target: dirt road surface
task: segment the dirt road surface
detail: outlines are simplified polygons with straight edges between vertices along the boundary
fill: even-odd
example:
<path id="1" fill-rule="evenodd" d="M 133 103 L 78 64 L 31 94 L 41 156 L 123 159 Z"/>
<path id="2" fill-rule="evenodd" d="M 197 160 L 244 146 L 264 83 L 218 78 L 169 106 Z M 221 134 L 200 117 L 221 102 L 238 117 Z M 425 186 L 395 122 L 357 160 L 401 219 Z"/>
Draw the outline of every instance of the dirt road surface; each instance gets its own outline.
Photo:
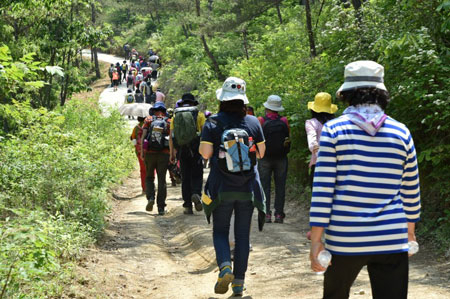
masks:
<path id="1" fill-rule="evenodd" d="M 167 214 L 159 217 L 156 211 L 145 212 L 146 198 L 141 192 L 138 170 L 136 171 L 112 192 L 112 213 L 109 220 L 109 226 L 96 246 L 89 249 L 77 270 L 78 283 L 71 286 L 67 296 L 77 298 L 229 298 L 231 291 L 224 295 L 215 295 L 213 289 L 218 273 L 212 241 L 212 225 L 208 225 L 202 212 L 197 212 L 193 215 L 182 215 L 181 187 L 168 187 L 167 204 Z M 323 277 L 310 271 L 309 254 L 309 242 L 305 236 L 308 229 L 308 207 L 291 197 L 291 201 L 287 202 L 286 212 L 287 216 L 284 224 L 266 224 L 263 232 L 258 232 L 255 213 L 252 226 L 251 241 L 254 250 L 250 254 L 249 265 L 246 278 L 245 298 L 321 298 Z M 450 263 L 441 260 L 433 254 L 433 248 L 421 248 L 421 251 L 410 259 L 410 273 L 409 298 L 438 299 L 450 298 Z M 355 299 L 371 298 L 371 289 L 367 272 L 364 268 L 352 287 L 350 298 Z M 114 104 L 110 97 L 116 97 L 116 93 L 106 90 L 103 100 Z"/>

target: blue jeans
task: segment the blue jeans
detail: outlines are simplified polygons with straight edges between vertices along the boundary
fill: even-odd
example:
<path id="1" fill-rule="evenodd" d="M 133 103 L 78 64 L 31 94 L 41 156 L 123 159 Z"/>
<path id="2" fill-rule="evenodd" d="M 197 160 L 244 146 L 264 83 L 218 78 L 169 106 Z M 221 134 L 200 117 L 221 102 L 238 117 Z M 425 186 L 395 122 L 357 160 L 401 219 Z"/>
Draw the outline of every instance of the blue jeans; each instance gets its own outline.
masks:
<path id="1" fill-rule="evenodd" d="M 231 199 L 225 199 L 213 210 L 213 239 L 216 255 L 217 265 L 221 268 L 228 265 L 231 266 L 231 261 L 229 239 L 229 235 L 230 221 L 233 209 L 235 213 L 235 248 L 233 274 L 234 274 L 236 280 L 244 280 L 248 264 L 249 252 L 250 226 L 254 207 L 251 200 L 238 200 L 229 198 Z"/>
<path id="2" fill-rule="evenodd" d="M 262 186 L 263 187 L 266 199 L 266 213 L 270 215 L 272 211 L 270 210 L 271 204 L 270 197 L 271 199 L 271 182 L 272 172 L 274 177 L 275 189 L 275 201 L 274 205 L 275 213 L 284 216 L 285 192 L 286 183 L 288 166 L 288 157 L 275 158 L 271 158 L 265 157 L 258 161 L 258 169 Z"/>

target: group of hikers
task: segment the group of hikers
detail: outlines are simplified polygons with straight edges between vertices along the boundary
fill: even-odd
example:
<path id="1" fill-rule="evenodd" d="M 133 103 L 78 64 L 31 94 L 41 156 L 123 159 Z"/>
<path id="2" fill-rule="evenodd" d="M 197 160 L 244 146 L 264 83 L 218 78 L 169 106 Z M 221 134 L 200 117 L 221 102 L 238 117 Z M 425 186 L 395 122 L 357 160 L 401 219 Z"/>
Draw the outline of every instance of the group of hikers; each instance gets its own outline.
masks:
<path id="1" fill-rule="evenodd" d="M 345 67 L 344 82 L 337 92 L 336 98 L 349 105 L 338 118 L 334 115 L 338 110 L 329 93 L 319 92 L 305 108 L 311 111 L 311 118 L 306 121 L 305 126 L 311 158 L 309 162 L 312 192 L 310 215 L 311 267 L 315 272 L 325 271 L 323 298 L 348 298 L 351 286 L 363 266 L 367 266 L 374 298 L 406 298 L 408 282 L 408 241 L 415 241 L 415 224 L 420 218 L 420 197 L 417 161 L 413 140 L 406 126 L 384 114 L 390 98 L 384 83 L 384 67 L 372 61 L 355 61 Z M 134 128 L 132 136 L 141 168 L 141 182 L 147 198 L 146 211 L 152 211 L 156 201 L 159 215 L 164 215 L 167 195 L 166 178 L 167 169 L 173 174 L 179 165 L 180 171 L 184 214 L 193 214 L 193 209 L 199 212 L 203 210 L 209 223 L 212 215 L 213 227 L 213 240 L 219 272 L 214 292 L 225 295 L 230 285 L 234 296 L 242 296 L 250 249 L 250 227 L 254 208 L 258 213 L 258 226 L 261 231 L 265 223 L 283 223 L 286 216 L 284 206 L 291 129 L 287 117 L 283 116 L 282 97 L 271 94 L 264 103 L 265 116 L 255 117 L 246 94 L 246 81 L 230 76 L 215 93 L 219 103 L 218 114 L 199 112 L 197 99 L 190 93 L 184 93 L 174 109 L 167 109 L 163 99 L 156 100 L 146 118 L 138 118 L 139 124 Z M 332 254 L 330 266 L 321 264 L 317 257 L 324 249 Z M 205 160 L 209 160 L 210 170 L 206 183 L 203 187 L 203 169 Z M 272 211 L 271 192 L 272 176 L 274 180 L 275 196 Z M 230 226 L 234 233 L 234 240 L 230 241 Z M 158 181 L 158 191 L 155 190 L 155 173 Z"/>

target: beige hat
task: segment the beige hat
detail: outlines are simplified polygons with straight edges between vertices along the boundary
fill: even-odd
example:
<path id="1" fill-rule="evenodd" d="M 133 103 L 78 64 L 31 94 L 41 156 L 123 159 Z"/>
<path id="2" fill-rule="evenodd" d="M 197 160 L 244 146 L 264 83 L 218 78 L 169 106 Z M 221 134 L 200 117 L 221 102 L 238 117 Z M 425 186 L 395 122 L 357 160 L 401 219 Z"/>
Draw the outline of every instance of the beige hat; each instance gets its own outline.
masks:
<path id="1" fill-rule="evenodd" d="M 246 96 L 246 85 L 245 81 L 239 78 L 233 77 L 229 77 L 224 81 L 222 88 L 216 90 L 216 98 L 220 101 L 243 100 L 244 104 L 248 104 L 249 102 Z"/>
<path id="2" fill-rule="evenodd" d="M 384 84 L 384 67 L 373 61 L 356 61 L 346 65 L 344 73 L 344 82 L 337 92 L 337 97 L 343 91 L 359 88 L 368 87 L 374 87 L 383 90 L 387 91 L 387 90 Z"/>
<path id="3" fill-rule="evenodd" d="M 267 99 L 267 101 L 263 104 L 265 108 L 269 109 L 270 110 L 279 112 L 284 110 L 284 107 L 282 107 L 282 102 L 281 98 L 277 95 L 270 95 Z"/>
<path id="4" fill-rule="evenodd" d="M 331 103 L 331 95 L 325 92 L 321 92 L 317 94 L 316 94 L 313 102 L 308 102 L 308 110 L 312 110 L 315 112 L 319 113 L 323 112 L 331 114 L 334 114 L 338 109 L 337 105 Z"/>

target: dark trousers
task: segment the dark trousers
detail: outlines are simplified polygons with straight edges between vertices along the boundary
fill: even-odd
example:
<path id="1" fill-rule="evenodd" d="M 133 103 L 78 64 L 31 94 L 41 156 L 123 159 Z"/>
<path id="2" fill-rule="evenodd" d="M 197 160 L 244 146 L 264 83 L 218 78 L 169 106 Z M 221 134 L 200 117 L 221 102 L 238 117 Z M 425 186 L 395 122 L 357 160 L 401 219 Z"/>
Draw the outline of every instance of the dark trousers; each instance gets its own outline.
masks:
<path id="1" fill-rule="evenodd" d="M 166 206 L 165 202 L 167 194 L 166 179 L 166 174 L 168 166 L 169 160 L 169 153 L 145 153 L 144 159 L 146 171 L 146 177 L 145 181 L 146 187 L 146 194 L 147 200 L 155 200 L 155 185 L 154 180 L 155 170 L 156 170 L 158 181 L 158 190 L 156 199 L 158 208 L 163 208 Z"/>
<path id="2" fill-rule="evenodd" d="M 258 169 L 261 183 L 263 187 L 266 199 L 266 213 L 270 215 L 272 211 L 270 210 L 271 204 L 271 182 L 272 172 L 274 177 L 275 189 L 275 202 L 274 204 L 275 214 L 279 214 L 284 216 L 285 192 L 286 183 L 288 167 L 288 157 L 274 158 L 265 157 L 258 161 Z"/>
<path id="3" fill-rule="evenodd" d="M 324 282 L 324 299 L 340 299 L 349 297 L 350 288 L 363 266 L 367 265 L 371 286 L 373 299 L 406 299 L 408 287 L 408 255 L 405 251 L 404 253 L 351 256 L 332 255 L 331 264 L 325 273 Z"/>
<path id="4" fill-rule="evenodd" d="M 235 279 L 244 280 L 248 264 L 249 252 L 250 226 L 254 207 L 251 200 L 241 200 L 225 199 L 213 210 L 213 239 L 216 255 L 217 263 L 220 268 L 227 265 L 231 265 L 229 238 L 230 221 L 233 209 L 235 213 L 235 223 L 234 227 L 235 241 L 235 250 L 233 272 L 235 276 Z"/>
<path id="5" fill-rule="evenodd" d="M 198 151 L 198 147 L 195 149 L 189 149 L 181 148 L 179 154 L 180 164 L 180 168 L 182 180 L 182 195 L 184 203 L 182 207 L 192 207 L 191 195 L 196 194 L 201 195 L 202 191 L 203 175 L 203 165 L 201 156 Z"/>

